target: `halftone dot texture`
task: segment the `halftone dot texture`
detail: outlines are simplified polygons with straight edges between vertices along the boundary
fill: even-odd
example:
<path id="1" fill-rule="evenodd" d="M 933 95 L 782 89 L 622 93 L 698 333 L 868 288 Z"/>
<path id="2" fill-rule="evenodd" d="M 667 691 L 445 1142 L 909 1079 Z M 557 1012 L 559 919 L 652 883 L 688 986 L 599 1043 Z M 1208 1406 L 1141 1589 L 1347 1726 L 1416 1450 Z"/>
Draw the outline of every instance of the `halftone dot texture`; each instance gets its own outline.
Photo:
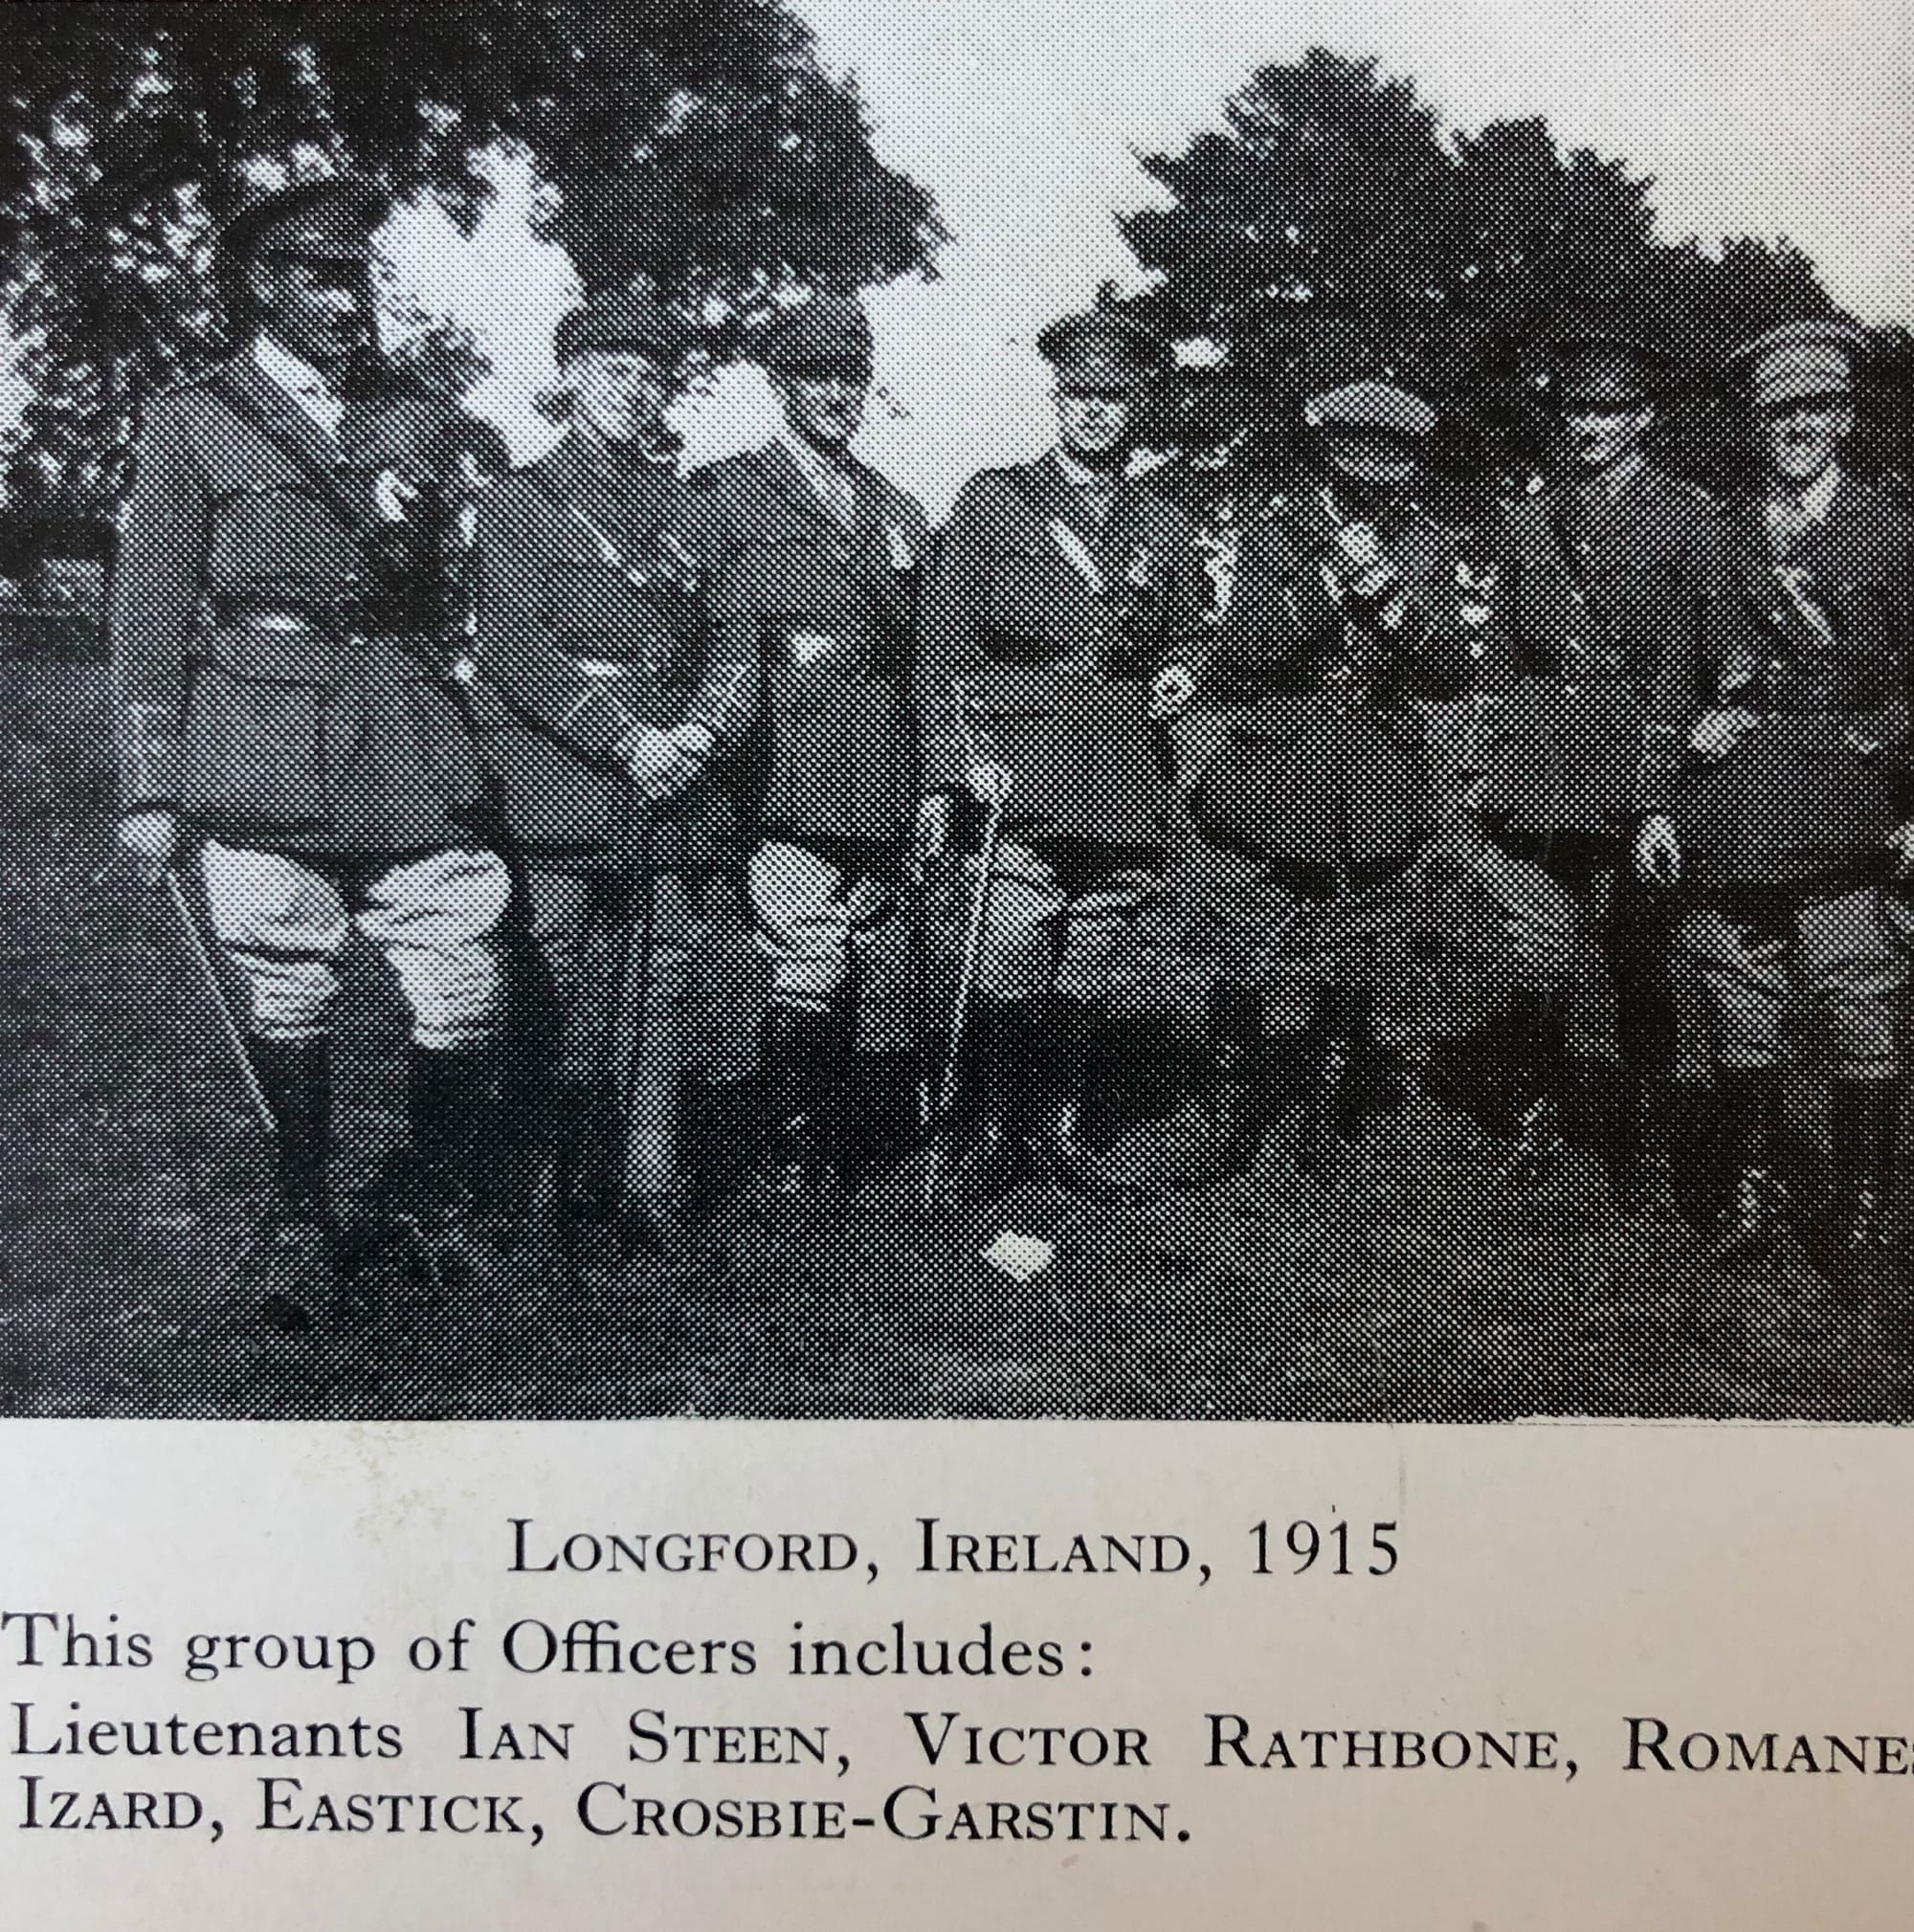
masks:
<path id="1" fill-rule="evenodd" d="M 1203 541 L 1220 484 L 1179 470 L 1106 494 L 1048 463 L 973 480 L 936 541 L 875 480 L 833 500 L 787 464 L 742 457 L 721 482 L 731 537 L 701 583 L 718 657 L 742 648 L 747 677 L 714 710 L 737 812 L 673 859 L 697 889 L 669 930 L 680 965 L 682 1238 L 657 1257 L 564 1264 L 545 1220 L 513 1206 L 542 1152 L 482 1119 L 489 1184 L 451 1266 L 395 1259 L 348 1315 L 260 1246 L 273 1207 L 267 1155 L 165 901 L 108 855 L 116 747 L 138 804 L 174 799 L 223 839 L 286 842 L 319 877 L 356 880 L 524 811 L 575 864 L 609 856 L 590 778 L 651 713 L 618 617 L 643 561 L 609 500 L 563 556 L 526 552 L 502 578 L 580 685 L 524 661 L 441 685 L 415 661 L 441 645 L 372 603 L 329 509 L 249 426 L 178 397 L 147 425 L 120 601 L 142 639 L 118 718 L 100 666 L 29 651 L 0 666 L 7 923 L 0 1028 L 0 1410 L 32 1414 L 384 1417 L 1039 1416 L 1491 1421 L 1529 1415 L 1903 1421 L 1914 1410 L 1903 1160 L 1887 1171 L 1885 1250 L 1845 1293 L 1806 1254 L 1832 1181 L 1827 1076 L 1894 1073 L 1907 985 L 1907 908 L 1853 891 L 1906 801 L 1893 747 L 1855 748 L 1905 674 L 1914 528 L 1893 485 L 1852 491 L 1802 543 L 1827 640 L 1772 572 L 1754 504 L 1730 529 L 1681 484 L 1643 505 L 1532 502 L 1444 442 L 1468 505 L 1375 513 L 1408 582 L 1321 601 L 1341 531 L 1315 526 L 1322 483 L 1292 448 L 1236 501 L 1231 567 Z M 924 1174 L 908 1047 L 944 1040 L 970 880 L 959 868 L 918 892 L 905 853 L 920 783 L 956 784 L 980 761 L 1010 769 L 1004 902 L 983 931 L 981 993 L 1022 996 L 1033 951 L 1068 966 L 1067 995 L 1094 1014 L 1104 1193 L 1089 1199 L 1035 1182 L 981 1203 Z M 751 1185 L 779 1081 L 757 1051 L 772 984 L 827 1007 L 851 984 L 863 997 L 816 1089 L 857 1184 L 832 1212 L 773 1213 Z M 350 1214 L 372 1204 L 406 1135 L 402 1004 L 363 932 L 342 957 L 335 1196 Z M 1196 1188 L 1218 991 L 1262 1001 L 1261 1138 L 1251 1171 Z M 1790 1105 L 1780 1136 L 1728 1148 L 1781 1202 L 1766 1253 L 1718 1266 L 1711 1211 L 1729 1198 L 1715 1076 L 1724 1054 L 1737 1075 L 1772 1070 Z M 1753 676 L 1779 723 L 1703 782 L 1652 728 L 1729 670 Z M 1624 1212 L 1608 1173 L 1626 1064 L 1665 1085 L 1645 1209 Z M 1371 295 L 1421 276 L 1426 234 L 1386 144 L 1364 282 Z M 1615 890 L 1622 820 L 1666 807 L 1688 865 L 1673 909 Z M 1279 222 L 1211 237 L 1223 275 L 1302 301 L 1309 238 Z M 595 743 L 501 805 L 496 700 L 547 738 L 590 725 Z M 763 839 L 817 852 L 829 882 L 774 908 L 750 903 L 748 854 Z M 499 1015 L 506 1081 L 535 1089 L 555 1059 L 523 1006 Z M 1327 1164 L 1298 1166 L 1315 1079 L 1333 1058 L 1347 1082 Z M 1291 444 L 1276 383 L 1215 390 L 1268 447 Z M 1051 1266 L 1017 1283 L 980 1258 L 1006 1230 L 1055 1245 Z M 1148 711 L 1157 672 L 1193 667 L 1196 695 L 1167 731 Z M 1517 1172 L 1535 1102 L 1547 1102 L 1547 1162 Z M 276 1297 L 312 1316 L 296 1333 L 261 1318 Z M 284 966 L 285 933 L 261 921 L 255 952 Z M 1034 1092 L 1052 1083 L 1065 1039 L 1026 1069 Z M 1474 842 L 1473 802 L 1485 800 L 1506 835 Z M 523 896 L 492 943 L 523 946 Z M 1290 389 L 1364 373 L 1298 368 Z M 1138 218 L 1140 255 L 1169 235 Z"/>
<path id="2" fill-rule="evenodd" d="M 1538 1187 L 1513 1186 L 1504 1119 L 1480 1100 L 1517 973 L 1498 976 L 1480 907 L 1455 932 L 1467 898 L 1430 857 L 1347 899 L 1367 915 L 1344 926 L 1331 900 L 1304 908 L 1324 944 L 1298 957 L 1296 905 L 1252 898 L 1251 941 L 1226 959 L 1334 958 L 1330 938 L 1353 929 L 1379 1005 L 1369 1121 L 1331 1180 L 1296 1173 L 1298 1067 L 1271 1067 L 1271 1130 L 1255 1173 L 1188 1194 L 1168 1185 L 1201 1137 L 1191 1099 L 1199 1072 L 1190 1000 L 1162 999 L 1181 1019 L 1130 1031 L 1109 1169 L 1125 1193 L 1090 1204 L 1036 1185 L 990 1204 L 924 1203 L 919 1164 L 889 1165 L 911 1129 L 908 1069 L 866 1054 L 856 1087 L 867 1176 L 838 1221 L 774 1224 L 734 1187 L 758 1124 L 749 1081 L 693 1082 L 689 1155 L 707 1194 L 684 1254 L 562 1277 L 543 1231 L 489 1228 L 441 1290 L 400 1270 L 369 1315 L 281 1336 L 258 1320 L 272 1279 L 253 1257 L 253 1230 L 271 1207 L 264 1155 L 161 902 L 125 872 L 91 883 L 105 852 L 107 703 L 98 666 L 27 661 L 7 666 L 13 903 L 38 908 L 9 945 L 7 1400 L 20 1412 L 67 1414 L 607 1416 L 630 1414 L 1236 1416 L 1492 1420 L 1531 1413 L 1903 1419 L 1914 1399 L 1914 1372 L 1884 1333 L 1874 1305 L 1836 1297 L 1786 1237 L 1769 1260 L 1728 1273 L 1709 1265 L 1705 1232 L 1616 1210 L 1594 1150 L 1613 1086 L 1613 1002 L 1596 949 L 1579 961 L 1571 998 L 1568 1150 Z M 352 956 L 343 1008 L 339 1191 L 350 1200 L 402 1134 L 399 1010 L 374 956 Z M 733 1076 L 749 1067 L 765 988 L 741 894 L 714 892 L 704 931 L 706 1057 Z M 1691 1179 L 1709 1127 L 1707 990 L 1682 973 L 1675 1178 Z M 1189 932 L 1203 913 L 1171 894 L 1142 935 L 1161 949 L 1131 977 L 1166 996 L 1212 969 Z M 1786 1169 L 1802 1203 L 1818 1186 L 1814 1055 L 1803 1055 Z M 1055 1242 L 1057 1262 L 1027 1285 L 1007 1280 L 978 1257 L 1006 1227 Z M 1820 1038 L 1807 984 L 1782 1000 L 1790 1053 Z M 1331 764 L 1320 775 L 1339 812 L 1359 810 Z"/>

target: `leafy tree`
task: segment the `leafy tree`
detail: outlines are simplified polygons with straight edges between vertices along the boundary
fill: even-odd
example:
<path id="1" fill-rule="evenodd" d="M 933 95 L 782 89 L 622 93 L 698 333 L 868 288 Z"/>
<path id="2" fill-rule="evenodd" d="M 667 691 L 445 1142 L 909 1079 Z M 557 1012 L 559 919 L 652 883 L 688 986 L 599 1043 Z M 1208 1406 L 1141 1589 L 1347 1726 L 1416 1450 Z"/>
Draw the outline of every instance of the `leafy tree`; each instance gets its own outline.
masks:
<path id="1" fill-rule="evenodd" d="M 812 286 L 851 289 L 927 269 L 944 236 L 926 189 L 877 161 L 856 85 L 822 69 L 811 32 L 778 0 L 650 0 L 642 9 L 574 0 L 247 0 L 247 4 L 29 3 L 6 9 L 7 82 L 0 110 L 0 294 L 35 392 L 11 477 L 16 500 L 96 521 L 111 510 L 138 407 L 154 389 L 225 352 L 227 323 L 210 245 L 221 220 L 259 187 L 352 168 L 377 177 L 402 198 L 431 194 L 468 228 L 491 194 L 488 162 L 503 150 L 529 154 L 542 181 L 535 219 L 594 291 L 645 276 L 723 342 L 758 310 Z M 470 350 L 413 311 L 407 342 L 424 365 L 456 382 L 477 372 Z"/>
<path id="2" fill-rule="evenodd" d="M 1561 147 L 1542 119 L 1499 122 L 1475 134 L 1451 133 L 1408 81 L 1383 75 L 1375 63 L 1317 48 L 1294 63 L 1261 69 L 1222 108 L 1223 128 L 1197 134 L 1180 153 L 1146 156 L 1143 167 L 1170 193 L 1172 205 L 1124 216 L 1123 233 L 1155 284 L 1134 303 L 1143 317 L 1177 335 L 1207 334 L 1229 345 L 1230 372 L 1194 379 L 1182 398 L 1186 440 L 1200 443 L 1248 420 L 1266 432 L 1244 455 L 1280 466 L 1299 396 L 1350 366 L 1352 339 L 1433 387 L 1449 404 L 1445 463 L 1456 477 L 1519 474 L 1537 458 L 1540 424 L 1531 384 L 1536 340 L 1566 322 L 1639 333 L 1669 350 L 1680 374 L 1665 437 L 1672 459 L 1715 483 L 1731 480 L 1742 441 L 1733 408 L 1710 378 L 1730 345 L 1776 322 L 1834 312 L 1812 262 L 1787 243 L 1667 241 L 1658 233 L 1651 184 L 1621 161 Z M 1907 388 L 1908 362 L 1883 331 L 1881 367 Z M 1905 399 L 1890 442 L 1907 443 Z"/>

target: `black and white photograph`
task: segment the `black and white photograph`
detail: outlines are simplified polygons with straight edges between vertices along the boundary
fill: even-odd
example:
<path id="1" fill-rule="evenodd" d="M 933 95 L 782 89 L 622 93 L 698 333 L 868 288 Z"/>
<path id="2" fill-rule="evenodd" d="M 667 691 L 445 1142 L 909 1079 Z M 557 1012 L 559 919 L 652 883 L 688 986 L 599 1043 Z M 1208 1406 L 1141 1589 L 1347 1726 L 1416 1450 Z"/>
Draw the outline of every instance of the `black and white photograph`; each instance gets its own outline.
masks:
<path id="1" fill-rule="evenodd" d="M 1460 8 L 790 0 L 29 4 L 0 15 L 0 1403 L 11 1417 L 400 1421 L 724 1418 L 1496 1423 L 1541 1417 L 1901 1423 L 1914 1417 L 1914 141 L 1908 28 L 1890 7 Z"/>

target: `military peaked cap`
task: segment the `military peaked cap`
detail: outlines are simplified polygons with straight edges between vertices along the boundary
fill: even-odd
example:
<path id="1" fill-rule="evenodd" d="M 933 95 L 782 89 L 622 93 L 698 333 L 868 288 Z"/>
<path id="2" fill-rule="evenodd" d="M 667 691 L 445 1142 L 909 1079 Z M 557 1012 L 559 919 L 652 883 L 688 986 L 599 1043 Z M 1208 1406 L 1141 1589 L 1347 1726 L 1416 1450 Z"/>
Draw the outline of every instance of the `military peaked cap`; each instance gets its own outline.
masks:
<path id="1" fill-rule="evenodd" d="M 1743 376 L 1753 403 L 1759 408 L 1781 408 L 1803 403 L 1844 400 L 1853 394 L 1857 363 L 1867 343 L 1864 332 L 1857 325 L 1840 318 L 1796 322 L 1770 329 L 1738 347 L 1729 358 L 1729 366 Z"/>
<path id="2" fill-rule="evenodd" d="M 1541 344 L 1544 366 L 1534 377 L 1535 386 L 1556 409 L 1634 410 L 1656 402 L 1670 361 L 1661 347 L 1623 331 L 1592 328 L 1558 330 Z"/>
<path id="3" fill-rule="evenodd" d="M 228 221 L 220 236 L 221 248 L 232 260 L 247 261 L 280 255 L 323 262 L 360 263 L 367 258 L 373 234 L 392 213 L 391 196 L 370 182 L 344 177 L 281 189 L 243 208 Z"/>
<path id="4" fill-rule="evenodd" d="M 1438 419 L 1436 409 L 1424 398 L 1391 381 L 1369 378 L 1308 397 L 1303 406 L 1303 421 L 1312 430 L 1362 433 L 1416 442 L 1434 434 Z"/>
<path id="5" fill-rule="evenodd" d="M 753 353 L 765 368 L 791 373 L 814 370 L 868 378 L 873 367 L 874 344 L 870 322 L 860 302 L 853 298 L 817 293 L 792 308 L 781 312 L 761 327 Z"/>
<path id="6" fill-rule="evenodd" d="M 1124 384 L 1160 375 L 1170 365 L 1171 350 L 1162 338 L 1141 324 L 1110 310 L 1069 316 L 1048 325 L 1036 338 L 1036 349 L 1062 378 L 1072 381 Z"/>
<path id="7" fill-rule="evenodd" d="M 633 352 L 673 362 L 691 344 L 688 326 L 646 289 L 636 288 L 603 293 L 589 300 L 561 318 L 554 333 L 554 357 L 561 365 L 582 354 L 592 352 Z"/>

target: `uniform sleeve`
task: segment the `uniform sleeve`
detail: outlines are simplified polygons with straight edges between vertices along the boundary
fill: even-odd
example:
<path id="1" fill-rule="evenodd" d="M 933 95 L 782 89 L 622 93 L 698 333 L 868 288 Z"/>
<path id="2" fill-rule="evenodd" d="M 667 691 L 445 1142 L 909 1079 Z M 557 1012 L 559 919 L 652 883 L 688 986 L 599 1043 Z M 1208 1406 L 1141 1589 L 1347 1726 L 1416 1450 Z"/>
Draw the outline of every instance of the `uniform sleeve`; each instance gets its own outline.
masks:
<path id="1" fill-rule="evenodd" d="M 106 626 L 113 671 L 121 804 L 125 811 L 179 807 L 190 647 L 199 623 L 205 556 L 210 531 L 210 492 L 194 453 L 194 439 L 184 405 L 162 403 L 154 411 L 138 451 L 133 486 L 122 507 Z"/>
<path id="2" fill-rule="evenodd" d="M 550 561 L 551 546 L 535 507 L 521 490 L 506 482 L 481 491 L 478 500 L 476 625 L 473 653 L 476 674 L 489 691 L 522 718 L 581 756 L 614 770 L 623 767 L 637 725 L 605 679 L 588 677 L 555 640 L 539 592 Z"/>
<path id="3" fill-rule="evenodd" d="M 1199 680 L 1200 692 L 1219 702 L 1228 703 L 1282 678 L 1337 642 L 1343 616 L 1308 547 L 1289 526 L 1265 518 L 1245 533 L 1239 554 L 1233 611 L 1209 651 Z"/>
<path id="4" fill-rule="evenodd" d="M 988 484 L 974 477 L 960 495 L 940 538 L 923 599 L 914 678 L 914 705 L 921 739 L 924 787 L 928 793 L 961 787 L 971 763 L 968 723 L 962 693 L 987 662 L 980 615 L 989 608 L 990 567 Z"/>
<path id="5" fill-rule="evenodd" d="M 1879 588 L 1884 605 L 1880 616 L 1892 664 L 1880 705 L 1856 722 L 1855 732 L 1880 748 L 1891 763 L 1901 783 L 1903 810 L 1913 801 L 1905 775 L 1914 770 L 1914 518 L 1908 517 L 1898 490 L 1891 494 L 1882 486 L 1881 514 L 1893 520 Z"/>
<path id="6" fill-rule="evenodd" d="M 1896 736 L 1883 741 L 1886 754 L 1893 762 L 1900 788 L 1903 814 L 1914 813 L 1914 514 L 1908 513 L 1903 493 L 1897 493 L 1895 503 L 1896 525 L 1889 577 L 1891 644 L 1895 654 L 1895 681 L 1900 700 L 1902 729 Z"/>
<path id="7" fill-rule="evenodd" d="M 1163 621 L 1155 669 L 1183 666 L 1199 677 L 1214 639 L 1206 621 L 1213 600 L 1213 588 L 1202 564 L 1195 525 L 1179 507 L 1170 522 L 1168 566 L 1166 572 Z"/>
<path id="8" fill-rule="evenodd" d="M 1444 700 L 1458 697 L 1469 684 L 1473 664 L 1470 636 L 1462 622 L 1459 581 L 1460 544 L 1442 539 L 1412 570 L 1398 566 L 1371 593 L 1346 592 L 1343 614 L 1368 641 L 1369 655 L 1383 667 L 1388 683 L 1399 697 Z"/>
<path id="9" fill-rule="evenodd" d="M 885 482 L 883 550 L 875 566 L 881 573 L 875 588 L 880 608 L 878 631 L 879 649 L 874 672 L 897 688 L 910 690 L 929 549 L 929 524 L 922 506 L 910 495 Z"/>
<path id="10" fill-rule="evenodd" d="M 1682 566 L 1688 592 L 1681 622 L 1668 624 L 1650 691 L 1648 742 L 1643 750 L 1636 806 L 1642 816 L 1669 813 L 1689 766 L 1688 743 L 1704 703 L 1732 700 L 1733 689 L 1762 658 L 1753 614 L 1736 565 L 1733 528 L 1725 515 L 1711 503 L 1699 507 L 1690 519 Z"/>
<path id="11" fill-rule="evenodd" d="M 1539 594 L 1544 587 L 1529 578 L 1535 544 L 1532 526 L 1540 513 L 1527 499 L 1519 503 L 1504 501 L 1498 515 L 1492 551 L 1500 637 L 1510 681 L 1525 677 L 1548 677 L 1557 670 L 1559 638 L 1546 635 L 1530 619 L 1543 605 Z"/>

